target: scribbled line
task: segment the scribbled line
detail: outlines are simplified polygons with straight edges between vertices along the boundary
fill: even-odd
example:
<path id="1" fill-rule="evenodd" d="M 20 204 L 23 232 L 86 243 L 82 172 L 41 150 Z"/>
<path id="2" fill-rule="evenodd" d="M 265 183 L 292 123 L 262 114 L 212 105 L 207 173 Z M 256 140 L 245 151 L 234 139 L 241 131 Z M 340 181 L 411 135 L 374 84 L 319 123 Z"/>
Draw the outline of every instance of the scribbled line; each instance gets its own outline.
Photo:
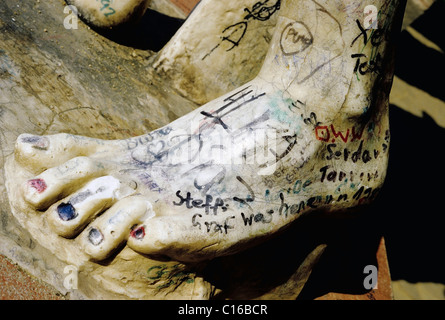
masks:
<path id="1" fill-rule="evenodd" d="M 248 13 L 243 20 L 227 27 L 222 31 L 221 41 L 206 54 L 202 59 L 203 61 L 214 52 L 222 43 L 227 42 L 233 45 L 225 51 L 228 52 L 232 50 L 240 44 L 246 33 L 248 28 L 248 24 L 250 20 L 266 21 L 270 19 L 281 7 L 281 0 L 277 0 L 274 5 L 268 6 L 269 0 L 262 1 L 255 3 L 251 9 L 245 8 L 244 11 Z"/>
<path id="2" fill-rule="evenodd" d="M 237 180 L 245 186 L 249 192 L 249 196 L 245 199 L 242 199 L 238 197 L 233 197 L 233 200 L 238 202 L 244 205 L 248 205 L 251 208 L 248 202 L 254 202 L 255 200 L 255 194 L 252 188 L 239 176 L 236 176 Z"/>
<path id="3" fill-rule="evenodd" d="M 229 128 L 222 120 L 222 118 L 235 111 L 247 104 L 258 99 L 267 94 L 264 92 L 257 95 L 253 95 L 249 98 L 236 105 L 236 106 L 223 113 L 222 112 L 234 104 L 240 101 L 246 97 L 253 92 L 253 90 L 249 90 L 250 86 L 249 86 L 235 93 L 224 100 L 225 104 L 217 110 L 210 113 L 203 111 L 202 110 L 201 114 L 208 118 L 212 118 L 213 119 L 212 123 L 221 125 L 225 130 L 229 130 Z M 206 128 L 206 125 L 200 127 L 200 129 Z"/>
<path id="4" fill-rule="evenodd" d="M 285 56 L 289 56 L 300 53 L 304 51 L 313 44 L 314 39 L 312 34 L 309 29 L 304 22 L 296 21 L 288 24 L 284 29 L 281 35 L 280 42 L 280 46 L 281 50 Z M 289 38 L 291 38 L 291 43 L 289 46 L 288 41 Z M 297 30 L 300 29 L 300 32 Z"/>
<path id="5" fill-rule="evenodd" d="M 310 46 L 312 45 L 315 39 L 307 26 L 303 22 L 299 21 L 300 22 L 295 21 L 294 23 L 290 23 L 283 29 L 280 42 L 281 48 L 282 53 L 286 56 L 292 55 L 293 56 L 306 50 Z M 343 34 L 342 27 L 339 21 L 324 7 L 314 0 L 311 0 L 316 4 L 317 8 L 316 10 L 325 14 L 331 18 L 335 22 L 338 27 L 339 34 L 339 38 L 342 42 L 342 46 L 345 47 L 345 43 L 343 38 Z M 298 84 L 302 84 L 309 79 L 322 68 L 341 56 L 341 53 L 323 63 L 318 66 L 310 72 L 307 76 L 302 79 L 297 81 Z M 293 43 L 296 47 L 292 50 L 289 50 L 283 45 L 284 41 L 290 36 L 292 36 Z M 301 29 L 302 33 L 300 34 L 297 29 Z M 286 38 L 283 37 L 287 30 Z M 299 26 L 299 28 L 295 28 L 292 26 Z"/>
<path id="6" fill-rule="evenodd" d="M 266 163 L 259 165 L 259 168 L 265 168 L 269 166 L 279 162 L 282 159 L 288 155 L 297 144 L 297 135 L 295 134 L 293 135 L 288 135 L 281 137 L 289 144 L 285 151 L 280 154 L 276 153 L 274 150 L 270 149 L 269 150 L 274 156 L 275 158 L 273 162 L 274 163 Z"/>
<path id="7" fill-rule="evenodd" d="M 382 38 L 386 32 L 381 29 L 376 30 L 372 29 L 371 33 L 368 38 L 367 31 L 371 29 L 365 29 L 357 18 L 356 22 L 357 26 L 360 31 L 359 35 L 353 40 L 350 46 L 352 47 L 355 43 L 362 36 L 364 44 L 360 52 L 351 55 L 351 59 L 357 59 L 355 67 L 354 72 L 357 76 L 357 80 L 361 81 L 359 80 L 359 74 L 364 75 L 368 73 L 375 73 L 380 74 L 383 67 L 382 64 L 382 57 L 379 51 L 378 53 L 378 48 L 383 40 Z M 372 47 L 371 52 L 371 56 L 368 58 L 363 52 L 367 46 L 370 41 Z"/>
<path id="8" fill-rule="evenodd" d="M 265 112 L 260 116 L 256 118 L 255 119 L 244 126 L 240 128 L 233 133 L 232 132 L 232 137 L 236 137 L 244 133 L 246 129 L 253 130 L 256 125 L 264 122 L 270 119 L 270 112 L 269 110 Z"/>
<path id="9" fill-rule="evenodd" d="M 223 128 L 227 130 L 228 128 L 228 126 L 222 121 L 220 117 L 214 116 L 211 114 L 204 111 L 202 111 L 201 114 L 209 118 L 214 118 L 216 122 L 222 126 Z"/>
<path id="10" fill-rule="evenodd" d="M 312 0 L 319 8 L 317 10 L 326 14 L 336 23 L 339 29 L 340 35 L 340 37 L 342 41 L 342 46 L 345 47 L 345 43 L 343 37 L 343 32 L 341 23 L 323 6 L 316 1 Z M 338 55 L 334 57 L 328 61 L 322 64 L 316 68 L 307 76 L 303 79 L 298 82 L 298 84 L 302 84 L 310 78 L 317 72 L 326 65 L 330 63 L 341 56 L 341 54 L 338 54 Z"/>
<path id="11" fill-rule="evenodd" d="M 104 13 L 104 16 L 107 17 L 116 13 L 115 9 L 110 6 L 110 0 L 100 0 L 101 3 L 103 5 L 100 10 L 101 12 L 105 10 L 103 9 L 107 9 L 109 11 Z M 99 0 L 96 0 L 97 3 Z"/>
<path id="12" fill-rule="evenodd" d="M 342 34 L 342 26 L 338 20 L 323 6 L 316 1 L 315 0 L 311 0 L 319 7 L 317 10 L 322 12 L 326 14 L 334 20 L 338 26 L 340 31 L 341 36 Z M 342 39 L 343 41 L 343 38 Z"/>
<path id="13" fill-rule="evenodd" d="M 245 8 L 244 11 L 248 12 L 248 14 L 244 19 L 248 20 L 251 18 L 261 21 L 266 21 L 270 19 L 272 15 L 280 9 L 281 4 L 281 0 L 277 1 L 274 5 L 268 7 L 264 5 L 268 4 L 268 0 L 263 1 L 265 2 L 257 2 L 257 3 L 253 5 L 252 10 Z"/>
<path id="14" fill-rule="evenodd" d="M 252 130 L 251 126 L 258 124 L 267 120 L 270 116 L 269 111 L 264 112 L 262 115 L 252 120 L 246 125 L 231 132 L 228 126 L 224 123 L 223 118 L 228 115 L 246 105 L 264 96 L 267 93 L 254 94 L 254 89 L 248 86 L 231 95 L 223 100 L 223 105 L 218 109 L 212 112 L 204 111 L 200 113 L 205 116 L 199 128 L 198 132 L 192 134 L 178 135 L 171 139 L 180 139 L 172 145 L 162 140 L 151 142 L 145 147 L 145 151 L 141 154 L 137 154 L 138 149 L 134 148 L 140 143 L 144 145 L 149 141 L 132 141 L 129 145 L 129 150 L 132 150 L 131 157 L 134 164 L 139 168 L 146 168 L 158 163 L 167 161 L 169 156 L 176 150 L 189 146 L 191 142 L 196 144 L 193 154 L 189 155 L 189 161 L 194 161 L 199 155 L 203 148 L 204 142 L 201 138 L 203 130 L 210 129 L 214 129 L 215 125 L 221 125 L 224 130 L 232 135 L 238 136 L 246 130 Z M 206 184 L 200 185 L 197 179 L 194 180 L 194 186 L 204 194 L 215 184 L 220 183 L 225 177 L 225 168 L 211 161 L 201 164 L 183 174 L 188 175 L 197 173 L 209 168 L 216 168 L 218 171 L 212 180 Z M 157 191 L 159 186 L 152 184 L 145 176 L 139 178 Z M 215 148 L 224 149 L 224 145 L 214 145 L 208 147 Z M 181 163 L 169 163 L 170 166 L 180 165 Z"/>

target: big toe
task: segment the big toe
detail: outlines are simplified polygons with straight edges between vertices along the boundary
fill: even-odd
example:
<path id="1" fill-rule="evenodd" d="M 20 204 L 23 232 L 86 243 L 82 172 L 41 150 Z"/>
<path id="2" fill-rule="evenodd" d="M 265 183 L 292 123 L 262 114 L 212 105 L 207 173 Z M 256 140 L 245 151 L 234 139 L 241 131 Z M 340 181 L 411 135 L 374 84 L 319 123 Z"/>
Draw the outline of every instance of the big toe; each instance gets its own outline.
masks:
<path id="1" fill-rule="evenodd" d="M 59 165 L 69 160 L 78 156 L 83 156 L 96 151 L 97 145 L 93 139 L 84 139 L 81 141 L 75 136 L 67 134 L 58 134 L 45 136 L 41 136 L 29 134 L 21 134 L 16 141 L 14 153 L 15 160 L 23 167 L 34 173 L 39 173 L 45 170 Z"/>

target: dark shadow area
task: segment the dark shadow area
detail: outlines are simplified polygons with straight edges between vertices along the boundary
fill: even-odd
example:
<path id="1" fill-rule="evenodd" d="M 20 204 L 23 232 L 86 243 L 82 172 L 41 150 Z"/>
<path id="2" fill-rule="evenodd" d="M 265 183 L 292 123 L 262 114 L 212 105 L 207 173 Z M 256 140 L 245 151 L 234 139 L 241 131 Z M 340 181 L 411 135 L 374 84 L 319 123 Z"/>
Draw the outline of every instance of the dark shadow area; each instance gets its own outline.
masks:
<path id="1" fill-rule="evenodd" d="M 422 34 L 427 38 L 432 41 L 436 44 L 445 52 L 445 42 L 444 29 L 441 23 L 445 13 L 445 1 L 441 0 L 436 0 L 428 10 L 421 16 L 412 23 L 411 26 Z"/>
<path id="2" fill-rule="evenodd" d="M 390 158 L 386 181 L 381 192 L 374 203 L 353 220 L 347 221 L 334 221 L 327 232 L 335 233 L 331 238 L 327 248 L 298 299 L 313 299 L 329 292 L 356 294 L 365 294 L 363 283 L 365 278 L 364 267 L 376 263 L 375 259 L 380 237 L 385 237 L 389 264 L 392 280 L 405 280 L 413 283 L 420 282 L 445 283 L 445 259 L 443 259 L 443 248 L 445 244 L 445 215 L 443 207 L 445 200 L 445 189 L 442 184 L 445 179 L 443 148 L 445 137 L 445 129 L 437 125 L 431 117 L 424 113 L 422 119 L 395 106 L 390 107 L 391 139 Z"/>
<path id="3" fill-rule="evenodd" d="M 380 194 L 372 205 L 352 220 L 331 222 L 329 229 L 322 231 L 329 233 L 328 246 L 319 263 L 315 268 L 299 299 L 313 299 L 329 292 L 356 294 L 365 294 L 363 283 L 365 277 L 364 270 L 365 265 L 376 265 L 376 254 L 380 237 L 384 235 L 392 280 L 403 279 L 410 282 L 426 282 L 445 283 L 445 259 L 443 259 L 443 248 L 445 244 L 445 213 L 443 207 L 445 200 L 445 188 L 441 185 L 445 178 L 443 148 L 445 137 L 445 129 L 437 125 L 431 117 L 424 113 L 422 119 L 395 106 L 390 106 L 391 138 L 390 158 L 386 181 Z M 320 221 L 314 228 L 318 228 L 324 224 Z"/>
<path id="4" fill-rule="evenodd" d="M 370 290 L 366 289 L 364 283 L 367 274 L 363 273 L 367 265 L 378 266 L 376 255 L 382 234 L 379 224 L 379 220 L 376 216 L 374 206 L 370 206 L 360 212 L 357 212 L 355 217 L 346 220 L 332 219 L 332 221 L 319 221 L 318 225 L 313 228 L 317 228 L 321 225 L 326 227 L 322 231 L 328 236 L 327 243 L 328 245 L 320 261 L 314 269 L 307 283 L 297 300 L 312 300 L 331 292 L 347 294 L 360 295 L 367 294 Z"/>
<path id="5" fill-rule="evenodd" d="M 216 299 L 253 299 L 288 281 L 293 275 L 304 260 L 319 244 L 328 243 L 328 247 L 325 251 L 298 299 L 311 299 L 333 291 L 354 294 L 363 294 L 369 292 L 363 287 L 364 276 L 363 271 L 366 265 L 377 265 L 376 254 L 381 235 L 375 232 L 373 225 L 374 218 L 363 214 L 357 218 L 347 215 L 343 218 L 330 217 L 321 213 L 313 212 L 309 215 L 303 216 L 296 221 L 282 234 L 262 244 L 238 254 L 213 260 L 203 272 L 203 277 L 224 291 Z"/>
<path id="6" fill-rule="evenodd" d="M 399 35 L 398 46 L 396 53 L 395 74 L 400 78 L 410 84 L 444 101 L 445 101 L 445 93 L 443 81 L 439 80 L 442 75 L 445 74 L 445 55 L 433 49 L 426 46 L 417 40 L 406 31 L 404 31 Z M 445 3 L 442 1 L 436 1 L 425 13 L 412 24 L 412 27 L 434 42 L 444 50 L 445 38 L 443 34 L 443 28 L 441 25 L 442 18 L 445 13 Z"/>
<path id="7" fill-rule="evenodd" d="M 384 231 L 387 247 L 389 264 L 393 280 L 403 279 L 412 282 L 436 282 L 445 283 L 445 259 L 443 259 L 443 249 L 445 245 L 445 213 L 444 209 L 445 191 L 443 184 L 445 180 L 444 161 L 444 151 L 445 129 L 437 125 L 429 115 L 424 113 L 422 119 L 392 105 L 390 109 L 391 137 L 390 158 L 386 182 L 380 196 L 375 204 L 380 216 Z"/>
<path id="8" fill-rule="evenodd" d="M 392 280 L 403 279 L 410 282 L 434 282 L 445 283 L 445 259 L 443 259 L 443 248 L 445 244 L 445 213 L 443 207 L 445 196 L 445 189 L 442 184 L 445 178 L 444 165 L 444 153 L 445 129 L 439 126 L 428 114 L 424 113 L 422 119 L 395 106 L 391 106 L 390 111 L 391 136 L 390 159 L 385 185 L 375 205 L 381 216 Z M 403 80 L 440 99 L 445 101 L 444 83 L 440 77 L 445 71 L 445 55 L 424 45 L 412 37 L 407 31 L 403 31 L 398 43 L 395 74 Z M 421 16 L 412 23 L 412 27 L 444 50 L 445 46 L 445 39 L 441 22 L 445 13 L 445 1 L 435 1 L 433 5 Z"/>
<path id="9" fill-rule="evenodd" d="M 280 235 L 261 244 L 237 254 L 212 260 L 203 272 L 204 278 L 224 291 L 215 298 L 218 299 L 253 299 L 284 283 L 289 279 L 306 257 L 318 244 L 320 240 L 316 235 L 317 231 L 312 233 L 308 230 L 314 230 L 315 221 L 313 217 L 305 218 L 303 217 L 291 226 L 287 231 Z"/>
<path id="10" fill-rule="evenodd" d="M 160 50 L 171 38 L 182 25 L 185 21 L 182 19 L 171 17 L 150 9 L 148 9 L 141 19 L 137 22 L 133 24 L 128 24 L 117 28 L 109 29 L 95 29 L 96 32 L 119 44 L 143 50 L 151 50 L 156 52 Z"/>

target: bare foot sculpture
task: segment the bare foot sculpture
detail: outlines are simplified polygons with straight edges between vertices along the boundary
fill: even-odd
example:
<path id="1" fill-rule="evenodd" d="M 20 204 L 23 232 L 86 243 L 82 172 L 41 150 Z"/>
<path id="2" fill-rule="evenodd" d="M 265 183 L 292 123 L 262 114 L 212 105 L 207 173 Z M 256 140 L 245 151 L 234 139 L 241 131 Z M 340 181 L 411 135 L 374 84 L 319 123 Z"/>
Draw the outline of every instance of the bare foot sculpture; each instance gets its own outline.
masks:
<path id="1" fill-rule="evenodd" d="M 21 135 L 17 140 L 14 157 L 6 164 L 7 186 L 14 212 L 36 238 L 69 263 L 94 268 L 87 261 L 101 261 L 117 254 L 129 264 L 107 265 L 108 270 L 115 268 L 133 275 L 148 260 L 145 256 L 162 256 L 185 263 L 197 263 L 241 251 L 282 231 L 298 218 L 318 210 L 332 214 L 355 209 L 370 202 L 376 197 L 385 177 L 389 146 L 388 99 L 392 78 L 392 57 L 391 34 L 401 26 L 395 22 L 403 7 L 400 1 L 370 1 L 378 10 L 378 29 L 364 29 L 363 16 L 364 4 L 354 0 L 335 4 L 325 1 L 303 0 L 296 1 L 288 0 L 281 3 L 280 17 L 261 71 L 256 78 L 235 90 L 212 101 L 165 127 L 142 136 L 120 141 L 106 141 L 63 134 L 48 136 Z M 194 282 L 192 289 L 184 289 L 179 295 L 192 291 L 194 298 L 209 297 L 210 284 Z M 144 289 L 153 298 L 148 284 Z M 164 270 L 156 264 L 151 270 Z"/>

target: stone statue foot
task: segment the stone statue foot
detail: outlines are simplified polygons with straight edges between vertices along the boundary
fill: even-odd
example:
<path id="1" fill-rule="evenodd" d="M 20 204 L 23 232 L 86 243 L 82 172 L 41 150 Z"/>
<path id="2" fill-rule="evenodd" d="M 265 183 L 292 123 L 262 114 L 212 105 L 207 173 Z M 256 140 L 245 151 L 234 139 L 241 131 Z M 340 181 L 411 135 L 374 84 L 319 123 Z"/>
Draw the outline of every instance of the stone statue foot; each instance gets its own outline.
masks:
<path id="1" fill-rule="evenodd" d="M 268 49 L 270 40 L 278 18 L 281 0 L 266 1 L 260 4 L 256 1 L 248 0 L 232 0 L 228 1 L 202 0 L 196 7 L 175 35 L 156 56 L 153 66 L 156 73 L 163 78 L 165 82 L 183 96 L 199 105 L 206 103 L 228 92 L 253 79 L 259 71 Z M 98 27 L 112 27 L 135 19 L 143 14 L 151 1 L 131 0 L 100 1 L 84 0 L 66 0 L 71 4 L 75 5 L 81 15 L 88 24 Z"/>
<path id="2" fill-rule="evenodd" d="M 78 14 L 90 25 L 99 28 L 111 28 L 130 22 L 135 21 L 143 15 L 150 4 L 151 0 L 103 0 L 99 1 L 89 0 L 66 0 L 67 3 L 76 7 Z"/>
<path id="3" fill-rule="evenodd" d="M 392 78 L 390 40 L 394 9 L 389 1 L 373 1 L 381 11 L 381 31 L 372 33 L 363 29 L 360 22 L 363 13 L 351 10 L 362 3 L 355 0 L 341 7 L 327 2 L 323 5 L 313 0 L 283 1 L 279 20 L 266 59 L 258 76 L 246 84 L 208 103 L 162 128 L 142 136 L 119 141 L 106 141 L 63 134 L 48 136 L 22 135 L 18 138 L 13 161 L 7 164 L 7 186 L 12 205 L 42 217 L 53 233 L 38 235 L 39 239 L 65 239 L 63 243 L 76 243 L 76 248 L 94 260 L 101 260 L 122 249 L 126 241 L 129 248 L 146 255 L 165 256 L 177 261 L 198 262 L 237 252 L 275 235 L 301 216 L 317 210 L 333 214 L 365 205 L 375 198 L 384 180 L 387 165 L 389 141 L 388 118 L 388 96 Z"/>

